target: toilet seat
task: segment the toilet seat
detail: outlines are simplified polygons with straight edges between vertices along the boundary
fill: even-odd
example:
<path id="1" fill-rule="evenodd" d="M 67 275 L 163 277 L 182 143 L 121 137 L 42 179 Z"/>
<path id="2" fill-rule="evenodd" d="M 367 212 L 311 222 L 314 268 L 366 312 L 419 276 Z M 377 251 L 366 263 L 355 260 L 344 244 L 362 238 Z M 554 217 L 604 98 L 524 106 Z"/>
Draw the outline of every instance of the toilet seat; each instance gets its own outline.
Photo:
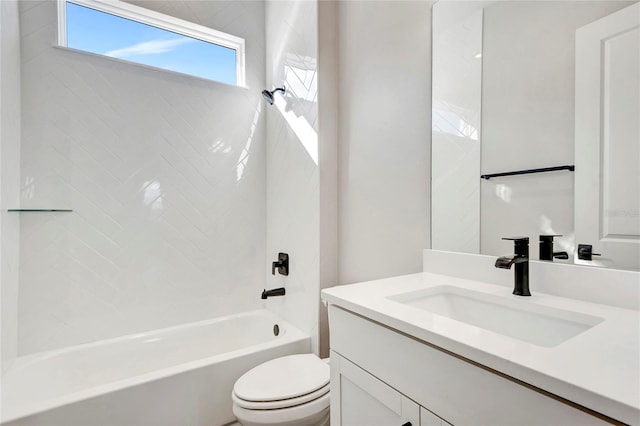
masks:
<path id="1" fill-rule="evenodd" d="M 267 401 L 262 401 L 258 402 L 254 401 L 249 401 L 239 398 L 233 391 L 232 396 L 233 402 L 240 407 L 247 409 L 258 410 L 269 410 L 286 408 L 304 404 L 319 398 L 328 393 L 330 387 L 328 383 L 326 385 L 310 393 L 296 397 L 281 400 Z"/>
<path id="2" fill-rule="evenodd" d="M 232 394 L 233 402 L 238 406 L 250 410 L 270 410 L 287 408 L 309 403 L 328 394 L 330 373 L 329 366 L 313 354 L 297 354 L 271 360 L 251 369 L 236 381 Z"/>
<path id="3" fill-rule="evenodd" d="M 253 410 L 240 407 L 236 404 L 233 405 L 233 412 L 242 424 L 279 426 L 288 425 L 286 426 L 300 425 L 302 420 L 306 424 L 325 424 L 323 420 L 328 418 L 328 413 L 330 401 L 330 394 L 327 393 L 313 401 L 303 404 L 287 408 L 270 410 Z"/>
<path id="4" fill-rule="evenodd" d="M 299 354 L 286 356 L 268 361 L 250 370 L 239 378 L 234 385 L 232 396 L 234 414 L 242 424 L 250 426 L 291 426 L 327 424 L 329 416 L 330 394 L 330 373 L 328 362 L 319 358 L 313 354 Z"/>
<path id="5" fill-rule="evenodd" d="M 255 403 L 288 400 L 311 394 L 325 387 L 329 384 L 330 373 L 329 366 L 313 354 L 296 354 L 270 360 L 253 368 L 239 378 L 234 385 L 233 392 L 238 399 Z"/>

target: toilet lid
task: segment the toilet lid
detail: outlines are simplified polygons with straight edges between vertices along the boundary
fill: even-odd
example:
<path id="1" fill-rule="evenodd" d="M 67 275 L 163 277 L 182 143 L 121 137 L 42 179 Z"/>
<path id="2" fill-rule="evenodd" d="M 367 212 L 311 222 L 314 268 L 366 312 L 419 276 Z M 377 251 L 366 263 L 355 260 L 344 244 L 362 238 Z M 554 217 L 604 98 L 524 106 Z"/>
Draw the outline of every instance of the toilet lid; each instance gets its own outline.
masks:
<path id="1" fill-rule="evenodd" d="M 326 386 L 329 382 L 330 373 L 329 366 L 313 354 L 297 354 L 283 357 L 268 361 L 250 370 L 237 380 L 234 386 L 233 392 L 239 398 L 246 401 L 265 402 L 289 399 L 312 393 Z"/>
<path id="2" fill-rule="evenodd" d="M 239 398 L 233 391 L 232 394 L 232 399 L 235 405 L 250 410 L 271 410 L 280 409 L 299 406 L 303 404 L 307 404 L 315 401 L 316 402 L 323 397 L 328 396 L 330 389 L 330 385 L 328 384 L 323 387 L 313 392 L 298 397 L 287 399 L 263 402 L 247 401 Z M 322 409 L 328 406 L 328 398 L 324 398 L 326 404 L 321 402 L 317 404 Z"/>

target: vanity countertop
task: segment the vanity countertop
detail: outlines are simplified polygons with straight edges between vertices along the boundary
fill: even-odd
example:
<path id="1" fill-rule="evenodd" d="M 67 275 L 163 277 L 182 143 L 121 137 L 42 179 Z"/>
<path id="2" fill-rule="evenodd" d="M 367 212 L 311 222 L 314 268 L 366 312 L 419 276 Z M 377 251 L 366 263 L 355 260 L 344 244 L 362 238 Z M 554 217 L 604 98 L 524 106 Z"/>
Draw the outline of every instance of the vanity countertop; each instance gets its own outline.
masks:
<path id="1" fill-rule="evenodd" d="M 513 296 L 509 287 L 431 273 L 414 274 L 330 288 L 322 291 L 323 300 L 480 364 L 617 420 L 630 424 L 640 424 L 640 311 L 632 310 L 535 292 L 529 297 Z M 533 304 L 603 319 L 597 325 L 553 347 L 544 347 L 458 321 L 388 299 L 400 294 L 431 289 L 443 285 L 503 298 L 514 309 L 524 309 Z"/>

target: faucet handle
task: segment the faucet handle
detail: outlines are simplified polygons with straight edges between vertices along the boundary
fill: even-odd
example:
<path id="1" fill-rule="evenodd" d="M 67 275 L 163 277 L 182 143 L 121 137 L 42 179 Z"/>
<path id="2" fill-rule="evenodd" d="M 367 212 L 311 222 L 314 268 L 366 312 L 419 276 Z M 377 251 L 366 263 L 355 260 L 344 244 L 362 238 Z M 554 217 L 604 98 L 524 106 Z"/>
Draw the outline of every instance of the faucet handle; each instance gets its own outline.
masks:
<path id="1" fill-rule="evenodd" d="M 286 253 L 278 253 L 278 260 L 272 263 L 272 275 L 275 275 L 276 268 L 281 275 L 288 276 L 289 272 L 289 255 Z"/>
<path id="2" fill-rule="evenodd" d="M 514 252 L 516 257 L 520 257 L 529 258 L 529 237 L 520 236 L 518 237 L 503 237 L 502 240 L 507 240 L 514 241 Z"/>
<path id="3" fill-rule="evenodd" d="M 581 260 L 585 260 L 590 261 L 592 260 L 592 256 L 599 256 L 602 254 L 593 253 L 592 250 L 592 245 L 583 244 L 579 244 L 578 247 L 578 258 Z"/>

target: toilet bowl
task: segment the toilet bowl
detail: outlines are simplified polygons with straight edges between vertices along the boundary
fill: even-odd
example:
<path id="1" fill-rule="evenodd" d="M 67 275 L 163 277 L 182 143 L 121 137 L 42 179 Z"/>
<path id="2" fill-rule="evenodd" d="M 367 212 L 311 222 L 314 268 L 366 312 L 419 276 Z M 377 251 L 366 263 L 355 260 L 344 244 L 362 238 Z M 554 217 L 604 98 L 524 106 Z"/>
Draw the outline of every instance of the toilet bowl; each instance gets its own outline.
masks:
<path id="1" fill-rule="evenodd" d="M 329 424 L 329 382 L 330 372 L 328 364 L 313 354 L 297 354 L 283 357 L 268 361 L 250 370 L 237 380 L 232 391 L 233 412 L 242 426 L 260 426 L 267 425 L 290 426 L 320 426 Z"/>

